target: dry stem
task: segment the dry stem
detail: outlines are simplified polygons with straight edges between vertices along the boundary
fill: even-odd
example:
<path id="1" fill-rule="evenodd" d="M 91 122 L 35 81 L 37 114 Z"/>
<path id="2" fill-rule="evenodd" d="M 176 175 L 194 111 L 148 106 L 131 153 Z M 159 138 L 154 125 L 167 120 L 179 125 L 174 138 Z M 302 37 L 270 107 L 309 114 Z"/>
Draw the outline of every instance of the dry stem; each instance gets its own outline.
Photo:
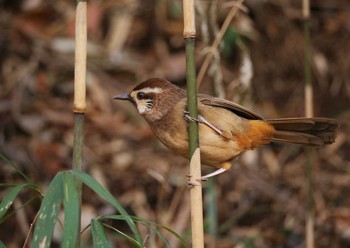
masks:
<path id="1" fill-rule="evenodd" d="M 305 87 L 304 91 L 305 95 L 305 111 L 306 117 L 313 117 L 313 92 L 311 74 L 311 53 L 310 30 L 310 7 L 309 0 L 303 0 L 303 6 L 304 30 L 304 42 L 305 56 L 304 60 L 305 74 Z M 306 248 L 314 248 L 314 243 L 315 239 L 314 235 L 315 211 L 313 195 L 314 195 L 313 184 L 313 170 L 314 152 L 307 148 L 306 152 L 307 160 L 307 181 L 308 195 L 306 218 L 306 226 L 305 230 L 306 234 Z"/>
<path id="2" fill-rule="evenodd" d="M 87 43 L 87 11 L 87 3 L 84 1 L 80 1 L 77 3 L 76 14 L 76 26 L 75 49 L 75 73 L 74 96 L 74 112 L 79 113 L 84 113 L 86 109 L 86 65 Z"/>
<path id="3" fill-rule="evenodd" d="M 218 47 L 223 37 L 233 18 L 241 7 L 244 0 L 238 0 L 237 4 L 232 7 L 225 20 L 210 49 L 209 48 L 210 52 L 208 52 L 205 58 L 197 77 L 197 86 L 199 87 L 210 64 L 210 62 L 213 57 L 215 51 Z"/>
<path id="4" fill-rule="evenodd" d="M 197 248 L 204 248 L 203 220 L 202 183 L 196 180 L 201 179 L 201 168 L 199 142 L 198 122 L 189 122 L 189 134 L 190 170 L 190 181 L 193 186 L 190 190 L 191 204 L 191 218 L 192 240 L 192 247 Z M 184 18 L 184 35 L 186 47 L 187 95 L 187 107 L 191 117 L 198 118 L 197 99 L 196 74 L 195 59 L 195 38 L 196 34 L 195 25 L 195 21 L 194 0 L 183 0 Z"/>

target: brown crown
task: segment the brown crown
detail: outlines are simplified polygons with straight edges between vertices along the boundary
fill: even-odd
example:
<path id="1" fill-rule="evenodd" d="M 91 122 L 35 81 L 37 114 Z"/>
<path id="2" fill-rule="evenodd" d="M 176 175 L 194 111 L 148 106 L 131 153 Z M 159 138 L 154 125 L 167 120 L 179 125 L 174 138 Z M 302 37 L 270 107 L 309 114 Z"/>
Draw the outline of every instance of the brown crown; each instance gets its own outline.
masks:
<path id="1" fill-rule="evenodd" d="M 164 79 L 158 78 L 152 78 L 143 82 L 136 86 L 133 90 L 138 90 L 149 87 L 150 88 L 154 88 L 158 87 L 163 89 L 168 88 L 177 87 L 168 81 Z"/>

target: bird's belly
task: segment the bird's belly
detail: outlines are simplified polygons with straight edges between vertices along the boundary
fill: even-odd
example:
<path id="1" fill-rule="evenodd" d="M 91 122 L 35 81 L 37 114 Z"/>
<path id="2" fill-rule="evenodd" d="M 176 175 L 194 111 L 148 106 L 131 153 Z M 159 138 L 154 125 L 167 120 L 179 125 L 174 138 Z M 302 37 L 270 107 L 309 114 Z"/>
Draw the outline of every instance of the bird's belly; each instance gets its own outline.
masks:
<path id="1" fill-rule="evenodd" d="M 219 135 L 214 131 L 210 128 L 205 125 L 201 124 L 199 126 L 199 139 L 201 155 L 201 160 L 202 164 L 211 166 L 215 167 L 219 167 L 223 163 L 231 160 L 242 152 L 237 143 L 234 139 L 226 139 Z M 173 132 L 169 131 L 165 132 L 159 132 L 155 134 L 160 140 L 163 144 L 176 153 L 186 158 L 189 158 L 189 150 L 188 141 L 187 126 L 184 121 L 183 125 L 179 125 L 175 127 Z"/>
<path id="2" fill-rule="evenodd" d="M 210 128 L 209 127 L 200 125 L 199 133 L 200 135 L 199 139 L 201 152 L 201 160 L 203 164 L 215 167 L 220 167 L 222 163 L 224 163 L 231 160 L 242 152 L 237 143 L 234 139 L 226 139 L 219 135 Z"/>

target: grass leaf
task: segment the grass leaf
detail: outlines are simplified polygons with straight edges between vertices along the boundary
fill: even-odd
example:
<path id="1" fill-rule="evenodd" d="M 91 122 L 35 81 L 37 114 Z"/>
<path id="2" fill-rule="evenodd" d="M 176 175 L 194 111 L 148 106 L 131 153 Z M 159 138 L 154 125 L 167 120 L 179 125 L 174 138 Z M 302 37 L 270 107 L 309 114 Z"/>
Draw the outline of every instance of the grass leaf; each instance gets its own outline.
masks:
<path id="1" fill-rule="evenodd" d="M 6 248 L 6 247 L 3 242 L 2 243 L 0 239 L 0 248 Z"/>
<path id="2" fill-rule="evenodd" d="M 1 160 L 12 167 L 18 173 L 24 178 L 27 182 L 32 183 L 31 179 L 24 174 L 18 167 L 15 163 L 6 158 L 5 156 L 0 153 L 0 160 Z"/>
<path id="3" fill-rule="evenodd" d="M 155 231 L 154 227 L 151 226 L 156 226 L 161 228 L 165 230 L 180 240 L 185 247 L 190 247 L 182 237 L 173 230 L 165 226 L 159 224 L 155 222 L 151 221 L 135 216 L 129 216 L 131 217 L 133 221 L 141 223 L 145 225 L 152 230 Z M 98 219 L 108 219 L 121 220 L 125 220 L 123 215 L 103 215 L 101 216 L 99 216 Z M 164 235 L 159 235 L 159 231 L 157 231 L 156 234 L 160 236 L 161 239 L 165 238 Z"/>
<path id="4" fill-rule="evenodd" d="M 106 236 L 106 234 L 102 224 L 100 221 L 92 219 L 91 222 L 91 231 L 93 239 L 93 246 L 97 248 L 103 248 L 110 247 L 110 245 Z"/>
<path id="5" fill-rule="evenodd" d="M 87 174 L 83 172 L 77 171 L 73 171 L 70 173 L 72 173 L 77 177 L 85 184 L 99 195 L 105 200 L 116 208 L 124 218 L 125 222 L 126 221 L 134 235 L 140 247 L 142 247 L 143 241 L 142 237 L 133 220 L 116 198 L 106 189 L 94 179 L 94 178 Z"/>
<path id="6" fill-rule="evenodd" d="M 130 237 L 130 236 L 126 234 L 114 227 L 105 223 L 103 223 L 104 226 L 109 228 L 113 230 L 123 237 L 125 238 L 133 244 L 134 246 L 139 247 L 140 247 L 138 242 L 134 239 Z"/>
<path id="7" fill-rule="evenodd" d="M 38 218 L 36 223 L 32 241 L 31 247 L 50 247 L 50 245 L 54 229 L 61 204 L 63 196 L 63 173 L 58 173 L 52 181 L 44 197 L 38 214 Z"/>
<path id="8" fill-rule="evenodd" d="M 21 206 L 6 214 L 6 216 L 5 216 L 1 219 L 0 220 L 0 226 L 3 223 L 9 218 L 15 214 L 17 210 L 21 209 L 32 203 L 34 200 L 39 199 L 40 199 L 41 202 L 41 196 L 37 195 L 30 198 L 30 199 L 24 202 Z"/>
<path id="9" fill-rule="evenodd" d="M 20 191 L 27 185 L 25 184 L 20 184 L 9 190 L 9 192 L 5 195 L 0 204 L 0 220 L 1 220 L 11 206 L 13 202 L 17 196 Z"/>
<path id="10" fill-rule="evenodd" d="M 64 204 L 64 224 L 63 247 L 76 247 L 78 243 L 78 239 L 80 238 L 79 229 L 79 223 L 80 219 L 79 212 L 79 205 L 78 194 L 76 186 L 73 175 L 69 172 L 64 172 L 64 177 L 63 186 L 64 196 L 63 200 Z"/>

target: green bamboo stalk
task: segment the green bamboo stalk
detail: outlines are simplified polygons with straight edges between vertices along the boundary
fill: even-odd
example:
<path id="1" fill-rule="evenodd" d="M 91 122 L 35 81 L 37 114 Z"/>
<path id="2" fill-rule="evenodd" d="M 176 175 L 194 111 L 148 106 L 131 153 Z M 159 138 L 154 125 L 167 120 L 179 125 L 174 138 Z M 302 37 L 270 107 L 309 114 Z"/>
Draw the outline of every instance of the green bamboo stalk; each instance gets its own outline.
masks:
<path id="1" fill-rule="evenodd" d="M 84 125 L 85 115 L 82 113 L 74 113 L 74 127 L 73 148 L 73 157 L 72 166 L 73 170 L 80 171 L 82 171 L 83 157 L 84 136 Z M 77 181 L 76 183 L 78 194 L 79 202 L 81 203 L 82 186 L 81 185 L 80 181 Z"/>
<path id="2" fill-rule="evenodd" d="M 196 76 L 195 67 L 194 55 L 195 51 L 195 39 L 190 37 L 185 39 L 186 47 L 186 67 L 187 93 L 188 109 L 190 116 L 197 119 L 198 118 L 197 97 L 196 81 L 195 74 Z M 195 151 L 199 147 L 199 143 L 198 122 L 189 122 L 189 143 L 190 157 L 192 157 Z"/>
<path id="3" fill-rule="evenodd" d="M 74 94 L 74 129 L 73 152 L 73 157 L 72 166 L 73 170 L 78 171 L 82 171 L 83 157 L 84 127 L 84 123 L 86 107 L 86 67 L 87 45 L 87 4 L 86 0 L 77 0 L 76 15 L 76 24 L 75 47 L 75 71 Z M 82 182 L 76 179 L 76 184 L 79 203 L 79 209 L 78 213 L 79 217 L 78 226 L 78 230 L 80 230 L 81 207 L 82 187 Z M 79 237 L 77 247 L 80 247 Z"/>
<path id="4" fill-rule="evenodd" d="M 313 117 L 313 92 L 312 85 L 311 62 L 311 52 L 310 29 L 310 5 L 309 0 L 303 0 L 303 7 L 304 29 L 304 63 L 305 85 L 305 113 L 306 117 Z M 306 169 L 307 185 L 307 200 L 306 223 L 305 233 L 306 237 L 306 248 L 314 248 L 314 239 L 315 241 L 314 232 L 315 206 L 314 201 L 313 168 L 314 154 L 310 148 L 306 148 L 305 152 L 307 159 Z"/>
<path id="5" fill-rule="evenodd" d="M 192 248 L 204 248 L 203 219 L 202 185 L 200 181 L 201 171 L 198 124 L 197 122 L 190 122 L 188 131 L 189 135 L 190 174 L 190 183 L 194 186 L 190 188 L 191 206 L 191 218 L 192 240 Z M 195 59 L 195 38 L 196 36 L 195 21 L 194 0 L 183 0 L 184 24 L 184 36 L 186 48 L 186 68 L 187 90 L 187 107 L 191 117 L 198 119 L 197 93 Z"/>

